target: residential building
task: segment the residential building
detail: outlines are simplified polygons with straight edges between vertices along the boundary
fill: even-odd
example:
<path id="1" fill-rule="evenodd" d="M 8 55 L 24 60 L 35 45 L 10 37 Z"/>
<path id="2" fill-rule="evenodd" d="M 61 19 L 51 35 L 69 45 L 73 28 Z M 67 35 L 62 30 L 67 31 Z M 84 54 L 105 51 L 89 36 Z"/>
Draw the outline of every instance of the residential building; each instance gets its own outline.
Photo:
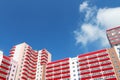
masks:
<path id="1" fill-rule="evenodd" d="M 1 51 L 0 52 L 0 80 L 7 80 L 8 78 L 9 73 L 10 69 L 10 58 L 2 54 L 4 53 Z"/>
<path id="2" fill-rule="evenodd" d="M 4 52 L 0 51 L 0 80 L 120 80 L 120 26 L 115 28 L 109 29 L 106 31 L 109 42 L 111 46 L 111 48 L 108 48 L 91 52 L 85 53 L 72 58 L 71 57 L 58 60 L 54 61 L 51 62 L 51 54 L 45 49 L 39 50 L 35 50 L 30 46 L 26 43 L 23 43 L 13 46 L 11 50 L 10 51 L 10 55 L 8 56 L 3 55 L 3 53 Z"/>
<path id="3" fill-rule="evenodd" d="M 16 73 L 15 80 L 24 80 L 22 79 L 27 80 L 44 80 L 45 78 L 45 71 L 46 67 L 45 67 L 47 63 L 51 61 L 51 54 L 45 49 L 37 51 L 32 49 L 32 47 L 25 43 L 20 43 L 22 44 L 19 44 L 13 47 L 10 51 L 10 58 L 17 62 L 17 68 Z"/>
<path id="4" fill-rule="evenodd" d="M 69 58 L 65 58 L 65 59 L 54 61 L 47 64 L 46 71 L 46 80 L 61 80 L 59 79 L 63 80 L 67 80 L 70 79 L 70 60 L 69 62 L 70 59 Z"/>
<path id="5" fill-rule="evenodd" d="M 12 59 L 11 58 L 10 65 L 10 69 L 8 75 L 9 73 L 7 80 L 15 80 L 16 73 L 17 69 L 17 65 L 18 63 Z"/>
<path id="6" fill-rule="evenodd" d="M 114 60 L 112 57 L 113 57 L 112 53 L 116 54 L 115 49 L 113 48 L 109 48 L 111 49 L 105 49 L 97 51 L 87 53 L 83 54 L 81 54 L 78 56 L 74 58 L 68 58 L 61 60 L 56 61 L 48 63 L 47 65 L 46 72 L 46 80 L 118 80 L 120 79 L 119 75 L 120 77 L 120 60 L 119 62 L 117 55 Z M 114 64 L 114 61 L 117 61 L 117 64 Z M 117 70 L 116 67 L 116 66 L 118 66 Z"/>
<path id="7" fill-rule="evenodd" d="M 112 47 L 120 44 L 120 26 L 117 27 L 109 29 L 106 31 L 109 42 Z"/>

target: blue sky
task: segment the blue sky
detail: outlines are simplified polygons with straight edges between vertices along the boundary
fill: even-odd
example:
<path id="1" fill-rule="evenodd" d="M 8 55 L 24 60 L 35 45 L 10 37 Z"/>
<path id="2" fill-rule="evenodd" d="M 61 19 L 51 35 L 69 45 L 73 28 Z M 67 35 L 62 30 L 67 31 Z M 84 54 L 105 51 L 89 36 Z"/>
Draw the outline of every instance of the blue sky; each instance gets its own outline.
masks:
<path id="1" fill-rule="evenodd" d="M 3 52 L 4 50 L 5 55 L 9 55 L 9 51 L 11 47 L 17 44 L 24 42 L 28 43 L 33 49 L 37 50 L 45 48 L 52 54 L 52 60 L 56 60 L 68 57 L 74 57 L 82 53 L 84 53 L 100 49 L 107 47 L 109 47 L 108 41 L 106 39 L 105 29 L 115 26 L 118 26 L 120 23 L 119 24 L 120 18 L 119 12 L 120 1 L 118 0 L 104 0 L 104 4 L 102 0 L 33 0 L 1 0 L 0 3 L 0 48 Z M 110 13 L 110 15 L 106 14 Z M 107 15 L 107 17 L 103 18 Z M 114 12 L 116 13 L 111 13 Z M 103 14 L 105 15 L 100 15 Z M 108 24 L 111 23 L 110 25 Z"/>

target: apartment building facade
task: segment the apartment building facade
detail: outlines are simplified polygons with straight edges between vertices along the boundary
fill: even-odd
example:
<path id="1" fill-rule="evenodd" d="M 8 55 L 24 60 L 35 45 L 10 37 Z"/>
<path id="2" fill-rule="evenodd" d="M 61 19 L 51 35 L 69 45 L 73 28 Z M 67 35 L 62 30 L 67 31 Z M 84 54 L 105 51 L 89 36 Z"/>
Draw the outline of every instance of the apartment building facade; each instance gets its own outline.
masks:
<path id="1" fill-rule="evenodd" d="M 10 55 L 8 56 L 4 56 L 2 51 L 0 51 L 0 80 L 120 80 L 120 38 L 120 27 L 116 27 L 116 28 L 109 29 L 106 31 L 109 42 L 111 46 L 111 48 L 108 48 L 91 52 L 85 53 L 72 58 L 71 57 L 58 60 L 56 61 L 52 61 L 51 63 L 51 54 L 46 49 L 38 50 L 33 50 L 31 46 L 30 47 L 27 43 L 23 43 L 13 46 L 11 50 L 10 51 Z"/>
<path id="2" fill-rule="evenodd" d="M 1 51 L 0 58 L 0 80 L 44 80 L 45 78 L 45 74 L 46 64 L 51 61 L 51 54 L 45 49 L 39 50 L 37 51 L 32 49 L 32 47 L 25 43 L 20 43 L 22 44 L 19 44 L 15 46 L 14 45 L 10 51 L 10 53 L 9 57 L 3 55 L 3 54 Z"/>
<path id="3" fill-rule="evenodd" d="M 1 51 L 0 52 L 0 80 L 7 80 L 8 78 L 9 73 L 10 69 L 10 58 L 2 54 L 4 53 Z"/>
<path id="4" fill-rule="evenodd" d="M 111 46 L 113 47 L 114 46 L 120 45 L 120 26 L 106 30 L 107 37 Z"/>
<path id="5" fill-rule="evenodd" d="M 112 48 L 113 47 L 114 47 L 117 54 L 120 60 L 120 26 L 117 27 L 109 29 L 106 31 L 107 35 L 107 37 Z"/>
<path id="6" fill-rule="evenodd" d="M 115 49 L 113 48 L 109 48 L 111 49 L 105 49 L 101 50 L 88 53 L 82 54 L 74 58 L 67 58 L 62 60 L 54 61 L 56 62 L 51 62 L 47 64 L 46 73 L 46 80 L 119 80 L 120 78 L 120 68 L 118 70 L 118 67 L 116 70 L 116 65 L 120 67 L 120 62 L 120 60 L 119 62 L 117 55 L 113 60 L 113 55 L 110 54 L 116 54 Z M 115 66 L 114 61 L 117 61 L 117 64 L 116 64 Z"/>

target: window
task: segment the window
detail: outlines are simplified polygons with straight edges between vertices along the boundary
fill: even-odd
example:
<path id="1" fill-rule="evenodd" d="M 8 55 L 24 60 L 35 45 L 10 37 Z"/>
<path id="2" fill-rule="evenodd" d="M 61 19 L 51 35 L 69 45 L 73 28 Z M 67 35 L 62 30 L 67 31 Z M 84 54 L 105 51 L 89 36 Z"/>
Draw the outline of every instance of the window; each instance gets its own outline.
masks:
<path id="1" fill-rule="evenodd" d="M 77 76 L 75 74 L 72 76 Z"/>
<path id="2" fill-rule="evenodd" d="M 120 73 L 120 70 L 118 70 L 118 73 Z"/>
<path id="3" fill-rule="evenodd" d="M 14 69 L 13 72 L 15 71 Z"/>
<path id="4" fill-rule="evenodd" d="M 75 72 L 75 70 L 72 71 Z"/>

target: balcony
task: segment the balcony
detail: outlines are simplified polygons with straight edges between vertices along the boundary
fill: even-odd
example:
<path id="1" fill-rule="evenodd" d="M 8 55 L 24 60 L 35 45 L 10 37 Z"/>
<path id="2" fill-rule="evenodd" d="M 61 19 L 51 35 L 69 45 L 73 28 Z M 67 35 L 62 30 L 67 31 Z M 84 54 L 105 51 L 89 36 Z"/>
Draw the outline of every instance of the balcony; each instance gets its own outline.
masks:
<path id="1" fill-rule="evenodd" d="M 54 71 L 52 70 L 46 70 L 46 73 L 52 73 Z"/>
<path id="2" fill-rule="evenodd" d="M 102 57 L 98 59 L 100 60 L 98 61 L 103 61 L 110 60 L 110 58 L 108 57 Z"/>
<path id="3" fill-rule="evenodd" d="M 69 62 L 62 62 L 61 64 L 62 66 L 69 65 Z"/>
<path id="4" fill-rule="evenodd" d="M 70 78 L 70 74 L 66 74 L 62 75 L 63 80 L 65 78 Z"/>
<path id="5" fill-rule="evenodd" d="M 89 66 L 81 66 L 80 69 L 81 70 L 89 69 Z"/>
<path id="6" fill-rule="evenodd" d="M 112 70 L 113 69 L 112 65 L 107 65 L 109 66 L 102 66 L 102 69 L 103 71 L 108 70 Z"/>
<path id="7" fill-rule="evenodd" d="M 60 71 L 62 69 L 58 68 L 53 70 L 55 71 L 53 72 L 57 71 Z"/>
<path id="8" fill-rule="evenodd" d="M 50 74 L 46 75 L 46 77 L 50 77 L 54 75 L 53 74 Z"/>
<path id="9" fill-rule="evenodd" d="M 92 76 L 92 78 L 97 78 L 102 77 L 102 73 L 98 72 L 97 73 L 93 73 Z"/>
<path id="10" fill-rule="evenodd" d="M 114 72 L 108 72 L 110 73 L 105 73 L 102 75 L 107 76 L 115 74 Z"/>
<path id="11" fill-rule="evenodd" d="M 79 66 L 88 65 L 88 62 L 86 61 L 84 62 L 80 62 Z"/>
<path id="12" fill-rule="evenodd" d="M 57 63 L 58 64 L 54 64 L 54 67 L 60 67 L 61 64 Z"/>
<path id="13" fill-rule="evenodd" d="M 102 66 L 109 65 L 112 63 L 109 61 L 103 61 L 105 62 L 100 62 L 101 67 Z"/>
<path id="14" fill-rule="evenodd" d="M 64 66 L 66 67 L 62 67 L 62 70 L 67 70 L 71 67 L 68 66 Z"/>
<path id="15" fill-rule="evenodd" d="M 87 78 L 87 80 L 91 79 L 91 76 L 87 74 L 85 75 L 81 75 L 81 80 L 86 80 Z"/>
<path id="16" fill-rule="evenodd" d="M 50 69 L 54 67 L 52 66 L 47 66 L 46 69 Z"/>
<path id="17" fill-rule="evenodd" d="M 80 57 L 79 62 L 86 61 L 87 61 L 87 60 L 86 56 L 85 58 L 81 58 Z"/>
<path id="18" fill-rule="evenodd" d="M 91 71 L 91 73 L 101 72 L 101 69 L 99 68 L 92 68 Z"/>
<path id="19" fill-rule="evenodd" d="M 70 71 L 65 71 L 61 73 L 64 74 L 68 74 L 69 73 L 70 75 Z"/>
<path id="20" fill-rule="evenodd" d="M 89 60 L 97 58 L 97 56 L 93 55 L 95 56 L 89 56 L 88 59 Z"/>
<path id="21" fill-rule="evenodd" d="M 115 75 L 108 75 L 110 76 L 105 76 L 105 80 L 117 80 Z"/>
<path id="22" fill-rule="evenodd" d="M 90 71 L 89 70 L 85 72 L 81 72 L 80 75 L 83 75 L 90 74 Z"/>
<path id="23" fill-rule="evenodd" d="M 93 68 L 101 66 L 98 64 L 100 63 L 92 63 L 94 64 L 90 64 L 90 68 Z"/>
<path id="24" fill-rule="evenodd" d="M 102 53 L 97 56 L 100 57 L 108 56 L 108 53 Z"/>

